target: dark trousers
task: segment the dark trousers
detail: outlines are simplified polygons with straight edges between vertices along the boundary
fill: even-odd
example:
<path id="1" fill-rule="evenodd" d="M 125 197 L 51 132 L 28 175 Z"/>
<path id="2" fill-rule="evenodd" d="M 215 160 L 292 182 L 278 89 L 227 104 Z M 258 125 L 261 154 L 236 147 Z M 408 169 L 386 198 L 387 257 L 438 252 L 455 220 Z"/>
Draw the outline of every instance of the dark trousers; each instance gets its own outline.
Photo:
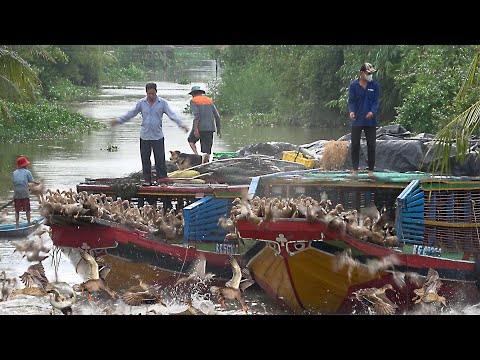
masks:
<path id="1" fill-rule="evenodd" d="M 362 130 L 364 130 L 365 135 L 367 143 L 368 170 L 374 171 L 375 161 L 376 135 L 376 127 L 372 126 L 352 126 L 351 131 L 351 154 L 353 170 L 358 170 L 359 165 L 359 161 L 360 143 Z"/>
<path id="2" fill-rule="evenodd" d="M 193 126 L 187 140 L 190 143 L 195 143 L 195 145 L 198 140 L 200 140 L 201 150 L 202 153 L 211 154 L 211 152 L 213 144 L 213 135 L 214 131 L 199 131 L 200 135 L 200 138 L 196 138 L 194 134 L 194 130 Z"/>
<path id="3" fill-rule="evenodd" d="M 144 140 L 140 139 L 140 149 L 142 164 L 142 169 L 144 177 L 146 182 L 151 182 L 151 161 L 150 159 L 152 150 L 153 148 L 157 178 L 166 178 L 167 174 L 165 161 L 165 157 L 164 138 L 158 140 Z"/>

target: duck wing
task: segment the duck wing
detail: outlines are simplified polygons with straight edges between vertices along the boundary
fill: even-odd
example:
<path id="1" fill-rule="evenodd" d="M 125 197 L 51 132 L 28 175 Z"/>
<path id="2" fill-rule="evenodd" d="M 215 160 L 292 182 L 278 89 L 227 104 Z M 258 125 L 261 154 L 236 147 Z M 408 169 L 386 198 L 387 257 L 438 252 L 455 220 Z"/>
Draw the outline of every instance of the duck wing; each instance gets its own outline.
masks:
<path id="1" fill-rule="evenodd" d="M 86 261 L 89 267 L 89 271 L 87 273 L 89 274 L 88 278 L 91 279 L 96 280 L 100 278 L 99 272 L 99 268 L 98 264 L 93 256 L 89 254 L 85 249 L 79 248 L 80 253 L 81 255 L 81 259 L 77 265 L 78 268 L 78 266 L 82 260 Z"/>
<path id="2" fill-rule="evenodd" d="M 149 291 L 138 292 L 134 292 L 126 291 L 122 296 L 122 300 L 128 305 L 133 306 L 146 305 L 150 305 L 159 303 L 166 306 L 162 301 L 160 295 L 154 294 Z"/>
<path id="3" fill-rule="evenodd" d="M 226 282 L 225 286 L 228 287 L 235 289 L 239 289 L 239 285 L 242 277 L 241 269 L 238 263 L 232 255 L 229 256 L 233 274 L 232 278 L 230 280 Z"/>
<path id="4" fill-rule="evenodd" d="M 366 288 L 364 289 L 360 289 L 353 293 L 356 297 L 357 300 L 369 306 L 372 306 L 375 313 L 383 315 L 393 314 L 395 311 L 397 306 L 391 302 L 388 298 L 381 293 L 379 289 L 375 288 Z"/>
<path id="5" fill-rule="evenodd" d="M 242 268 L 241 272 L 243 277 L 246 279 L 241 280 L 239 285 L 240 289 L 242 292 L 255 283 L 248 268 Z"/>
<path id="6" fill-rule="evenodd" d="M 41 262 L 37 263 L 28 267 L 26 272 L 19 276 L 23 284 L 27 287 L 31 287 L 36 286 L 44 288 L 49 282 L 45 274 L 44 268 Z"/>
<path id="7" fill-rule="evenodd" d="M 434 269 L 430 268 L 427 274 L 427 276 L 424 284 L 423 287 L 425 293 L 437 292 L 441 285 L 441 281 L 440 281 L 438 272 Z"/>
<path id="8" fill-rule="evenodd" d="M 376 313 L 380 315 L 390 315 L 394 314 L 397 308 L 398 307 L 394 304 L 390 302 L 379 301 L 374 304 L 373 303 L 373 308 Z"/>
<path id="9" fill-rule="evenodd" d="M 111 270 L 111 264 L 107 263 L 103 258 L 104 257 L 100 257 L 96 259 L 96 260 L 99 270 L 98 269 L 99 275 L 99 277 L 105 280 L 107 275 L 108 275 Z"/>
<path id="10" fill-rule="evenodd" d="M 395 312 L 398 307 L 398 306 L 389 299 L 384 293 L 381 293 L 376 295 L 379 299 L 379 301 L 374 305 L 374 309 L 378 314 L 385 315 L 389 315 L 395 313 Z"/>
<path id="11" fill-rule="evenodd" d="M 431 268 L 429 268 L 425 281 L 424 286 L 425 288 L 429 287 L 432 283 L 434 283 L 439 279 L 439 275 L 437 271 Z"/>

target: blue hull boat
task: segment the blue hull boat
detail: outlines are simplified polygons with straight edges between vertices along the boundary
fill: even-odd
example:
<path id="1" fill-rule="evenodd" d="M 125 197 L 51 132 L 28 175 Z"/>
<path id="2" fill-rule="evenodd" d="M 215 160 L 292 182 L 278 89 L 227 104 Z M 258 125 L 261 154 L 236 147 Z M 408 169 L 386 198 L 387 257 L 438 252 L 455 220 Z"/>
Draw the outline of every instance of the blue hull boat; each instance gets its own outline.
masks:
<path id="1" fill-rule="evenodd" d="M 31 221 L 30 225 L 26 222 L 19 222 L 19 228 L 17 229 L 15 223 L 11 224 L 0 224 L 0 238 L 12 238 L 25 237 L 29 235 L 34 232 L 37 227 L 44 222 L 44 217 L 39 217 Z"/>

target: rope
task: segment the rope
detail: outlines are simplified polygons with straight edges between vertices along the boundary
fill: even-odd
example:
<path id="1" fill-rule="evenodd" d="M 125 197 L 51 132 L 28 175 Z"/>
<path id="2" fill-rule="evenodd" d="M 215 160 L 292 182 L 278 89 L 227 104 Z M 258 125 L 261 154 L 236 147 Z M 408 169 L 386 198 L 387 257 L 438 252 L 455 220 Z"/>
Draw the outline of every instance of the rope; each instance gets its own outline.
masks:
<path id="1" fill-rule="evenodd" d="M 183 260 L 181 269 L 178 275 L 177 280 L 178 282 L 178 280 L 182 274 L 183 268 L 185 264 L 188 251 L 189 247 L 187 243 L 187 246 L 184 259 Z"/>
<path id="2" fill-rule="evenodd" d="M 62 256 L 62 252 L 60 248 L 54 245 L 53 251 L 52 262 L 53 265 L 55 270 L 55 277 L 57 283 L 58 281 L 58 270 L 60 261 Z"/>

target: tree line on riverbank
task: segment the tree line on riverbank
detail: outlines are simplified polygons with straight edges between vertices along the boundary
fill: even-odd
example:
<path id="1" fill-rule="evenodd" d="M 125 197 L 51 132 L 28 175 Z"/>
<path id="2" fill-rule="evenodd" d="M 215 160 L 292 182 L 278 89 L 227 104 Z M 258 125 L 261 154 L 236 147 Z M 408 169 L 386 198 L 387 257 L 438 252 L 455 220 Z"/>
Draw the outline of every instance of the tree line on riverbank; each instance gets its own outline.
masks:
<path id="1" fill-rule="evenodd" d="M 47 110 L 53 101 L 92 96 L 104 82 L 150 79 L 152 72 L 165 72 L 172 67 L 178 67 L 189 59 L 211 59 L 216 61 L 221 70 L 218 77 L 209 83 L 208 90 L 222 114 L 235 126 L 289 125 L 311 127 L 335 127 L 348 125 L 347 108 L 348 85 L 358 74 L 361 63 L 372 62 L 378 71 L 375 76 L 380 85 L 380 104 L 378 116 L 381 126 L 399 124 L 413 133 L 425 132 L 439 135 L 439 140 L 446 140 L 445 154 L 451 150 L 452 138 L 460 142 L 460 150 L 464 152 L 468 147 L 468 136 L 477 135 L 480 109 L 480 89 L 478 85 L 478 64 L 480 49 L 479 45 L 234 45 L 214 46 L 92 45 L 30 45 L 26 46 L 0 45 L 0 140 L 20 140 L 32 133 L 27 131 L 12 131 L 11 124 L 16 123 L 18 129 L 29 125 L 12 110 L 12 102 L 22 107 L 34 106 L 30 112 L 42 111 L 46 121 L 55 117 Z M 87 119 L 70 117 L 72 124 L 78 120 L 89 128 L 96 126 Z M 175 82 L 189 83 L 189 79 L 179 78 Z M 58 112 L 54 116 L 67 116 Z"/>
<path id="2" fill-rule="evenodd" d="M 113 84 L 117 83 L 121 84 L 130 80 L 148 80 L 152 74 L 166 71 L 176 64 L 181 64 L 192 57 L 206 57 L 208 52 L 205 48 L 194 47 L 177 51 L 171 46 L 128 45 L 0 45 L 0 140 L 5 142 L 34 140 L 99 129 L 102 125 L 82 115 L 75 114 L 56 104 L 57 101 L 84 100 L 99 94 L 101 86 L 106 83 Z M 177 81 L 186 81 L 184 78 Z"/>
<path id="3" fill-rule="evenodd" d="M 469 73 L 469 66 L 480 47 L 473 45 L 281 45 L 235 45 L 216 49 L 215 56 L 222 65 L 221 81 L 215 83 L 212 90 L 217 107 L 225 114 L 234 115 L 236 121 L 245 126 L 256 125 L 285 124 L 312 127 L 337 127 L 349 124 L 347 112 L 348 84 L 358 76 L 360 66 L 365 62 L 371 62 L 378 71 L 373 78 L 378 81 L 380 89 L 380 104 L 377 116 L 382 126 L 396 123 L 415 133 L 435 133 L 451 120 L 479 99 L 480 89 L 475 88 L 462 98 L 455 97 Z"/>

